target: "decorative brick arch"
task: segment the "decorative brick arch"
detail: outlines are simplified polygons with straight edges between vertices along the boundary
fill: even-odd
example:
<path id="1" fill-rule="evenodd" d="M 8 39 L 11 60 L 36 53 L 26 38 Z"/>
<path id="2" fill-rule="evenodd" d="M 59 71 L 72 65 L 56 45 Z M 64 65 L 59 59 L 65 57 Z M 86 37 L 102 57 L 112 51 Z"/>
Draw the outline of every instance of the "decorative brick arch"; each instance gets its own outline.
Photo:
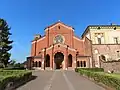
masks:
<path id="1" fill-rule="evenodd" d="M 60 50 L 56 50 L 53 55 L 53 57 L 56 53 L 61 52 L 64 56 L 65 52 Z"/>

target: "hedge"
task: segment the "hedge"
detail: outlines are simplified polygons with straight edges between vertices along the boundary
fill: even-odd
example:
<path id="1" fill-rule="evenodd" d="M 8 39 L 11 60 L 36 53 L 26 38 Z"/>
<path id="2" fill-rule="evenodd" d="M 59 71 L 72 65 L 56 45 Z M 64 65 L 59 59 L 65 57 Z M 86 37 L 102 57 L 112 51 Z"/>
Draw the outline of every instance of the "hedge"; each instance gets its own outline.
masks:
<path id="1" fill-rule="evenodd" d="M 115 88 L 116 90 L 120 90 L 120 78 L 112 74 L 105 73 L 101 72 L 94 72 L 89 70 L 81 69 L 77 69 L 76 71 L 82 75 L 89 77 L 87 78 L 92 78 L 94 81 L 103 83 L 104 84 L 112 88 Z"/>
<path id="2" fill-rule="evenodd" d="M 102 68 L 76 68 L 75 70 L 77 73 L 77 70 L 82 69 L 83 70 L 87 70 L 97 72 L 104 72 L 104 69 Z"/>
<path id="3" fill-rule="evenodd" d="M 4 90 L 8 84 L 8 83 L 12 82 L 14 86 L 15 85 L 17 81 L 17 84 L 19 82 L 20 83 L 25 81 L 29 79 L 30 77 L 31 79 L 32 73 L 33 72 L 22 70 L 0 70 L 0 90 Z"/>

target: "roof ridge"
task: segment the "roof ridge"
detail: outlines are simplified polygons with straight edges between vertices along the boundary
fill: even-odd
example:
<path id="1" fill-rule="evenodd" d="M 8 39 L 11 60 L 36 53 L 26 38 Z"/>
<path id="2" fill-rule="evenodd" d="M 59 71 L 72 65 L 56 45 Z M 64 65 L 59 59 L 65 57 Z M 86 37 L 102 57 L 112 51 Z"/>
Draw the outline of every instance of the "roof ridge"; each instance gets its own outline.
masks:
<path id="1" fill-rule="evenodd" d="M 45 28 L 49 28 L 59 23 L 60 23 L 66 26 L 73 28 L 73 27 L 68 25 L 64 23 L 59 20 L 58 21 L 46 27 L 44 28 L 47 29 Z"/>

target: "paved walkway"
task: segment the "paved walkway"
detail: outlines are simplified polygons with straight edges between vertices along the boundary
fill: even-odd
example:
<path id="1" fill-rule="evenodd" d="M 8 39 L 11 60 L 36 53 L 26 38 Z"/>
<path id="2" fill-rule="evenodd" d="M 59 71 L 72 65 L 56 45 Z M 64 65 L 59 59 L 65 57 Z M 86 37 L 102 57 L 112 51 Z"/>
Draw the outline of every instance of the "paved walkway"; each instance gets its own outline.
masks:
<path id="1" fill-rule="evenodd" d="M 33 75 L 37 76 L 37 78 L 33 80 L 18 88 L 17 90 L 105 90 L 105 89 L 101 87 L 98 85 L 97 85 L 91 81 L 90 81 L 87 79 L 81 76 L 77 73 L 76 73 L 73 71 L 59 71 L 61 70 L 57 71 L 57 70 L 55 71 L 33 71 Z"/>

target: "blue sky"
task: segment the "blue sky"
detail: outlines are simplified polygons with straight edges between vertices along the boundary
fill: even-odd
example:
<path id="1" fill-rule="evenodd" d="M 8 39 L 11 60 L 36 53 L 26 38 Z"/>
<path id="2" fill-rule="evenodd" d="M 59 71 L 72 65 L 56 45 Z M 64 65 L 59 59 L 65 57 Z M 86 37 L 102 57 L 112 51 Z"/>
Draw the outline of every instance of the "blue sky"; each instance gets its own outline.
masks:
<path id="1" fill-rule="evenodd" d="M 12 34 L 11 39 L 14 41 L 13 45 L 13 49 L 11 51 L 12 55 L 11 59 L 14 59 L 18 61 L 16 62 L 21 62 L 25 61 L 26 57 L 30 55 L 31 41 L 33 39 L 34 35 L 40 33 L 38 34 L 44 35 L 44 28 L 49 25 L 60 20 L 66 24 L 73 26 L 75 29 L 75 34 L 79 37 L 88 25 L 104 24 L 108 24 L 107 25 L 111 23 L 120 24 L 120 0 L 0 0 L 0 18 L 2 18 L 6 20 L 11 28 L 11 30 L 10 30 Z"/>

